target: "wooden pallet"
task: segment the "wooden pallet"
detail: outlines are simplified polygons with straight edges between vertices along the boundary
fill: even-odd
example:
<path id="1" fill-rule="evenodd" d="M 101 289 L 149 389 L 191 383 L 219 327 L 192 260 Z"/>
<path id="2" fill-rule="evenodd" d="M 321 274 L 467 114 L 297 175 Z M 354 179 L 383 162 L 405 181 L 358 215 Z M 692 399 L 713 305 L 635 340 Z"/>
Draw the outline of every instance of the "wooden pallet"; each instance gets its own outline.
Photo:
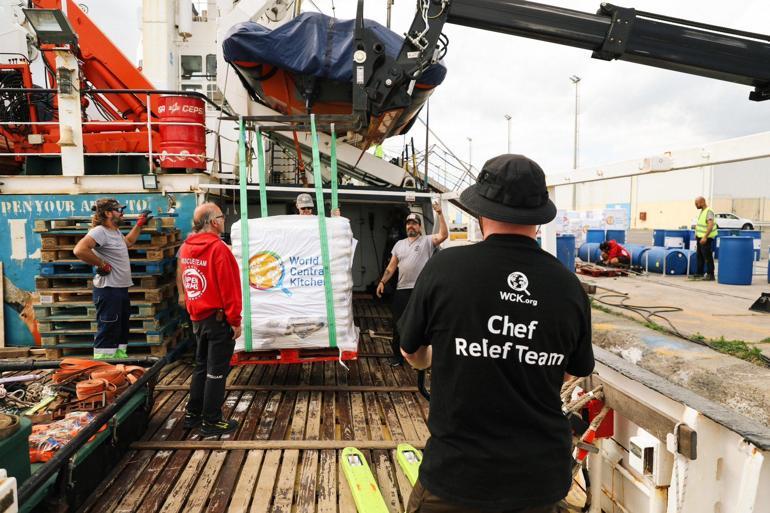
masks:
<path id="1" fill-rule="evenodd" d="M 72 259 L 72 260 L 49 262 L 44 262 L 40 264 L 40 275 L 47 277 L 75 277 L 79 278 L 93 276 L 95 272 L 93 267 L 79 260 Z M 135 260 L 131 261 L 132 277 L 170 273 L 174 270 L 176 261 L 174 257 L 158 261 L 141 261 Z"/>
<path id="2" fill-rule="evenodd" d="M 41 246 L 43 250 L 52 249 L 68 249 L 73 248 L 88 232 L 84 230 L 80 233 L 66 233 L 50 232 L 41 234 Z M 138 248 L 146 246 L 153 248 L 159 248 L 181 240 L 181 233 L 179 229 L 175 229 L 164 232 L 144 232 L 140 233 L 136 243 L 133 247 Z"/>
<path id="3" fill-rule="evenodd" d="M 82 303 L 91 299 L 93 295 L 93 290 L 88 288 L 60 288 L 56 289 L 38 289 L 40 305 Z M 129 298 L 132 301 L 152 303 L 160 303 L 165 299 L 171 297 L 176 291 L 176 283 L 168 283 L 156 288 L 148 289 L 134 288 L 130 288 L 128 292 Z"/>
<path id="4" fill-rule="evenodd" d="M 132 246 L 128 248 L 129 258 L 133 261 L 145 261 L 143 262 L 158 261 L 175 257 L 178 249 L 182 243 L 179 241 L 160 248 L 144 248 Z M 61 261 L 69 263 L 79 261 L 75 256 L 73 250 L 71 249 L 41 249 L 41 262 L 54 262 Z"/>
<path id="5" fill-rule="evenodd" d="M 72 217 L 49 219 L 39 219 L 35 220 L 33 231 L 40 233 L 59 231 L 59 232 L 88 230 L 92 228 L 92 217 L 73 216 Z M 166 215 L 160 216 L 156 216 L 149 220 L 142 231 L 168 231 L 176 228 L 176 215 Z M 135 223 L 139 216 L 134 217 L 124 217 L 123 222 L 129 230 Z"/>
<path id="6" fill-rule="evenodd" d="M 63 318 L 82 320 L 91 320 L 95 319 L 96 313 L 96 308 L 92 301 L 83 301 L 81 302 L 63 303 L 58 303 L 34 306 L 35 314 L 38 321 L 46 321 L 59 320 Z M 181 312 L 173 298 L 171 298 L 159 303 L 146 303 L 132 302 L 130 309 L 132 319 L 156 319 L 161 318 L 165 315 L 172 315 L 176 312 Z"/>
<path id="7" fill-rule="evenodd" d="M 79 319 L 59 319 L 55 320 L 38 321 L 38 329 L 43 338 L 57 336 L 80 335 L 94 335 L 98 328 L 98 323 L 95 319 L 90 321 Z M 129 333 L 147 335 L 160 335 L 168 333 L 174 330 L 177 326 L 180 318 L 153 319 L 129 319 Z"/>
<path id="8" fill-rule="evenodd" d="M 130 335 L 128 343 L 128 351 L 129 356 L 136 356 L 149 355 L 159 357 L 165 356 L 167 352 L 179 345 L 182 341 L 184 330 L 178 330 L 171 334 L 158 337 L 153 336 L 146 338 L 140 337 L 136 335 Z M 80 356 L 85 357 L 93 355 L 93 335 L 89 339 L 85 338 L 77 342 L 65 342 L 53 344 L 46 343 L 44 336 L 42 346 L 45 350 L 47 359 L 60 359 L 67 356 Z"/>
<path id="9" fill-rule="evenodd" d="M 39 290 L 65 288 L 93 288 L 93 274 L 86 277 L 81 276 L 75 277 L 70 276 L 48 277 L 39 276 L 35 278 L 36 289 Z M 131 288 L 144 289 L 150 289 L 157 288 L 170 278 L 160 275 L 151 275 L 149 276 L 131 276 L 135 286 Z"/>

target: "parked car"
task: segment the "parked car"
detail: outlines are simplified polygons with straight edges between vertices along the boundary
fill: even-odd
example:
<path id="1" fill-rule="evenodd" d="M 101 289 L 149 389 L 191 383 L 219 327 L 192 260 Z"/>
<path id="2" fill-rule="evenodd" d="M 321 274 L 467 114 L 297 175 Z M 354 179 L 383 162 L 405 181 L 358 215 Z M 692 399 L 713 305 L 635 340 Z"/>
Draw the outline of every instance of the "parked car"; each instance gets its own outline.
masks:
<path id="1" fill-rule="evenodd" d="M 754 222 L 749 219 L 739 217 L 731 213 L 715 213 L 717 228 L 725 229 L 754 230 Z M 697 219 L 693 219 L 691 222 L 690 229 L 694 230 L 696 227 Z"/>
<path id="2" fill-rule="evenodd" d="M 717 228 L 731 229 L 754 230 L 754 222 L 749 219 L 739 217 L 731 213 L 715 213 Z"/>

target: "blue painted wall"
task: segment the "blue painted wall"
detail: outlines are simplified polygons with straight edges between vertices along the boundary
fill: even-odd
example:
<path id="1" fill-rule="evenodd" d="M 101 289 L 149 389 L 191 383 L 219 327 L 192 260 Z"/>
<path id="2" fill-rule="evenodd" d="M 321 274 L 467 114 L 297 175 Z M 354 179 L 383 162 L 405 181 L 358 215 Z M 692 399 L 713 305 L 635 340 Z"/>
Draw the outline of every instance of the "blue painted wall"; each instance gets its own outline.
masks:
<path id="1" fill-rule="evenodd" d="M 91 206 L 106 194 L 84 194 L 82 195 L 0 195 L 0 259 L 3 263 L 3 270 L 6 285 L 10 284 L 25 291 L 35 291 L 35 277 L 39 275 L 41 239 L 40 234 L 33 231 L 35 220 L 61 218 L 75 216 L 91 216 Z M 21 318 L 18 304 L 10 305 L 12 301 L 10 287 L 6 286 L 4 307 L 5 327 L 5 343 L 9 346 L 25 346 L 34 345 L 34 339 L 29 327 L 30 321 L 26 322 Z M 121 194 L 112 196 L 125 205 L 127 214 L 137 214 L 145 209 L 167 211 L 168 207 L 167 197 L 158 194 Z M 196 195 L 192 193 L 175 194 L 178 218 L 176 223 L 185 236 L 190 230 L 192 215 L 196 205 Z M 23 240 L 21 236 L 21 227 L 16 229 L 17 247 L 21 244 L 25 247 L 24 258 L 13 258 L 12 249 L 12 224 L 21 224 L 24 219 Z"/>

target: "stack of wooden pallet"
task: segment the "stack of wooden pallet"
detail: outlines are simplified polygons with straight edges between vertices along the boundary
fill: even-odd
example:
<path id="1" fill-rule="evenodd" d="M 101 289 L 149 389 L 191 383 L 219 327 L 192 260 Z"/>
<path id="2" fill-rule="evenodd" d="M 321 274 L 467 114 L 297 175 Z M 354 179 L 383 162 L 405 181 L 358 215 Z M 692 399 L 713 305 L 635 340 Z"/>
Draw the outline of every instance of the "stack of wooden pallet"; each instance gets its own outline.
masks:
<path id="1" fill-rule="evenodd" d="M 69 355 L 88 355 L 92 353 L 94 335 L 97 328 L 96 310 L 92 298 L 94 268 L 76 258 L 73 252 L 75 245 L 90 229 L 90 218 L 82 217 L 36 220 L 34 231 L 41 233 L 41 270 L 35 281 L 40 303 L 35 308 L 42 344 L 48 358 L 57 359 Z M 178 343 L 180 337 L 179 314 L 175 281 L 176 253 L 182 242 L 180 232 L 175 225 L 175 216 L 154 217 L 143 229 L 138 240 L 129 250 L 134 286 L 129 289 L 131 308 L 129 347 L 129 356 L 146 355 L 161 356 Z M 126 234 L 137 219 L 126 219 L 130 224 L 122 231 Z"/>

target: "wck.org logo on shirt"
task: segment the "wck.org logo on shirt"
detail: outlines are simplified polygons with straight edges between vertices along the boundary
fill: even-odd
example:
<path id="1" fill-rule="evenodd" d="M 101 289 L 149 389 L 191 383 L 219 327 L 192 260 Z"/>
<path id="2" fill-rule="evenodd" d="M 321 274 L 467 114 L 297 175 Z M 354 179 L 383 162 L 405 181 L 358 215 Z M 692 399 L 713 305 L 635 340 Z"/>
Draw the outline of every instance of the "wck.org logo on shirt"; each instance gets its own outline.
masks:
<path id="1" fill-rule="evenodd" d="M 523 272 L 515 271 L 508 275 L 507 280 L 507 284 L 514 292 L 499 290 L 501 300 L 503 300 L 537 307 L 538 299 L 532 298 L 528 289 L 529 287 L 529 281 L 527 277 Z"/>

